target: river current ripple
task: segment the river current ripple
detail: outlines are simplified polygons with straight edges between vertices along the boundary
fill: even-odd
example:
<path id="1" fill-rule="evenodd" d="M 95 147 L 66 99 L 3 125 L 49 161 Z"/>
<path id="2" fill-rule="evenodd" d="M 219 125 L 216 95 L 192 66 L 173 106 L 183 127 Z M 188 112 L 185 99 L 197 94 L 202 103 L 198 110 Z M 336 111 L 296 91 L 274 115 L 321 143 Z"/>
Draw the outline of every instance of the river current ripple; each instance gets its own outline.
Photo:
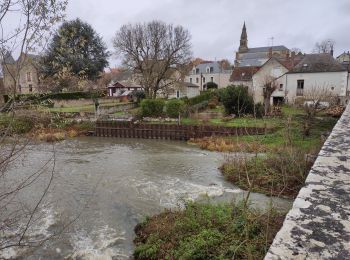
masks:
<path id="1" fill-rule="evenodd" d="M 165 208 L 182 207 L 185 201 L 194 200 L 234 201 L 241 198 L 246 193 L 225 181 L 217 168 L 224 162 L 224 156 L 219 153 L 203 151 L 182 142 L 149 140 L 98 138 L 85 137 L 65 141 L 55 144 L 56 157 L 54 181 L 45 201 L 45 206 L 41 211 L 42 216 L 29 233 L 33 236 L 48 237 L 53 234 L 60 233 L 37 250 L 29 252 L 9 249 L 3 252 L 0 258 L 49 259 L 130 259 L 133 251 L 134 226 L 148 215 L 159 213 Z M 29 146 L 20 162 L 10 169 L 12 175 L 20 175 L 40 168 L 52 155 L 53 145 L 41 143 Z M 23 191 L 22 199 L 30 204 L 35 198 L 39 183 Z M 270 201 L 267 197 L 257 194 L 251 194 L 251 203 L 258 207 L 265 207 Z M 273 199 L 275 207 L 286 208 L 290 207 L 290 202 L 282 199 Z M 62 227 L 73 220 L 75 221 L 62 231 Z"/>

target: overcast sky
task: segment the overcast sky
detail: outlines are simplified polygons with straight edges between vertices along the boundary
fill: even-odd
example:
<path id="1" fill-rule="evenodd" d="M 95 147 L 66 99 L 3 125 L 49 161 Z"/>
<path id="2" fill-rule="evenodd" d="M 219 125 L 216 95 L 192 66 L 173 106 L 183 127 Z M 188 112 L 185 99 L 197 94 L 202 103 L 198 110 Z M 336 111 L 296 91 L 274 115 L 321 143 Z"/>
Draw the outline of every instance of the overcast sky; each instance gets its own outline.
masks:
<path id="1" fill-rule="evenodd" d="M 166 22 L 184 26 L 191 32 L 194 57 L 200 57 L 204 59 L 211 60 L 227 58 L 230 62 L 234 60 L 234 52 L 238 49 L 240 36 L 244 20 L 247 26 L 248 40 L 248 47 L 271 46 L 271 37 L 274 37 L 273 45 L 284 45 L 289 48 L 299 48 L 306 53 L 311 52 L 316 42 L 329 38 L 334 39 L 336 43 L 334 53 L 339 54 L 350 49 L 350 0 L 69 0 L 67 19 L 73 19 L 78 17 L 91 24 L 102 37 L 112 52 L 113 48 L 111 42 L 115 32 L 125 23 L 147 22 L 156 19 Z M 117 57 L 112 57 L 110 66 L 112 67 L 118 64 Z"/>

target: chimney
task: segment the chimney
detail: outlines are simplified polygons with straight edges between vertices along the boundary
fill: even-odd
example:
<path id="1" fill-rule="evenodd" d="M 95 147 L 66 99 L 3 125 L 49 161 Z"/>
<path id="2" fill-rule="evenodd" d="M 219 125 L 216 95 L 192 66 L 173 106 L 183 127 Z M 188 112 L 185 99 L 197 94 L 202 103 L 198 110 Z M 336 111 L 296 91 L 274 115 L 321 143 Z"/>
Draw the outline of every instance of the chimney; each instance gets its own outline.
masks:
<path id="1" fill-rule="evenodd" d="M 272 47 L 269 48 L 268 58 L 272 58 Z"/>
<path id="2" fill-rule="evenodd" d="M 291 53 L 291 63 L 292 69 L 294 66 L 295 57 L 295 53 L 293 50 Z"/>

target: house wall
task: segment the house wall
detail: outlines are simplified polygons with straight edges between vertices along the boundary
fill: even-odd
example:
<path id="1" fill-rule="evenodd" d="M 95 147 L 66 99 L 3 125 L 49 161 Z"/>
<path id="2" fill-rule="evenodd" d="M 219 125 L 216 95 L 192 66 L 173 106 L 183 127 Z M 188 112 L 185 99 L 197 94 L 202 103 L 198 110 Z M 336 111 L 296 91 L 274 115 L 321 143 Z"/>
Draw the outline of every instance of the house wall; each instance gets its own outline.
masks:
<path id="1" fill-rule="evenodd" d="M 20 70 L 19 75 L 19 79 L 17 83 L 16 90 L 17 93 L 27 94 L 28 93 L 37 93 L 39 90 L 39 79 L 38 72 L 34 65 L 30 61 L 29 63 L 24 64 Z M 12 64 L 8 64 L 3 66 L 4 81 L 4 88 L 6 93 L 13 93 L 15 86 L 15 81 L 12 77 L 16 77 L 17 72 L 16 65 Z M 30 78 L 27 77 L 27 73 L 30 73 Z M 31 87 L 32 91 L 29 91 Z"/>
<path id="2" fill-rule="evenodd" d="M 345 97 L 349 82 L 347 70 L 342 72 L 333 72 L 311 73 L 304 73 L 286 74 L 285 79 L 284 77 L 286 87 L 287 85 L 286 91 L 287 101 L 290 103 L 294 103 L 297 97 L 296 95 L 297 87 L 297 80 L 304 80 L 304 93 L 311 92 L 315 89 L 321 89 L 326 88 L 331 91 L 334 96 L 338 96 Z"/>
<path id="3" fill-rule="evenodd" d="M 178 98 L 177 97 L 177 92 L 178 90 L 180 95 L 179 98 L 187 97 L 190 98 L 200 95 L 200 91 L 198 87 L 183 87 L 176 89 L 175 90 L 168 94 L 168 99 Z"/>
<path id="4" fill-rule="evenodd" d="M 260 68 L 260 70 L 253 75 L 252 80 L 252 85 L 253 89 L 252 90 L 253 96 L 255 103 L 263 103 L 264 99 L 263 94 L 263 88 L 265 83 L 266 85 L 266 81 L 269 81 L 274 78 L 275 79 L 280 77 L 289 71 L 286 68 L 274 59 L 270 59 L 264 66 Z M 281 90 L 277 89 L 273 95 L 277 95 L 280 94 Z M 281 83 L 278 83 L 278 87 L 279 85 Z M 285 86 L 283 83 L 282 84 Z"/>
<path id="5" fill-rule="evenodd" d="M 192 83 L 198 85 L 202 88 L 201 90 L 203 90 L 203 86 L 205 84 L 212 81 L 211 78 L 212 76 L 213 78 L 213 82 L 217 84 L 218 86 L 218 88 L 224 88 L 231 84 L 230 79 L 231 73 L 225 72 L 221 73 L 202 73 L 202 77 L 201 79 L 201 74 L 195 74 L 189 75 L 185 77 L 185 82 L 191 82 L 191 78 L 192 79 Z M 196 79 L 198 79 L 198 83 L 197 81 Z M 204 80 L 205 77 L 205 82 Z"/>

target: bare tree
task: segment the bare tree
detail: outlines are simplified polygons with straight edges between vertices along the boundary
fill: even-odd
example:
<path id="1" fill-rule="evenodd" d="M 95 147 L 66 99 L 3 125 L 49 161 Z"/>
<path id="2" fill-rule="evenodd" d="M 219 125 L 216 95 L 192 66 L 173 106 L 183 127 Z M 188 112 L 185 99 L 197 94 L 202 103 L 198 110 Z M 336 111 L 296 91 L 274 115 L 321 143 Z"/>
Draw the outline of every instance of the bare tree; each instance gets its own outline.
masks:
<path id="1" fill-rule="evenodd" d="M 8 170 L 14 164 L 21 162 L 25 153 L 28 144 L 30 140 L 23 138 L 18 138 L 12 135 L 11 131 L 16 122 L 16 111 L 14 106 L 12 112 L 2 116 L 8 121 L 8 127 L 0 130 L 0 255 L 3 250 L 11 248 L 30 248 L 41 244 L 44 239 L 39 239 L 31 240 L 29 234 L 34 223 L 40 218 L 39 213 L 54 177 L 55 161 L 55 153 L 53 148 L 53 156 L 38 171 L 21 173 L 17 176 L 11 175 Z M 67 4 L 67 0 L 2 0 L 0 4 L 0 59 L 2 62 L 2 69 L 6 71 L 13 85 L 10 89 L 6 89 L 8 94 L 16 95 L 21 71 L 27 62 L 26 53 L 31 52 L 37 52 L 41 49 L 45 48 L 46 40 L 49 38 L 54 25 L 62 19 Z M 36 199 L 26 204 L 21 198 L 23 191 L 40 183 L 39 187 L 33 195 Z M 13 64 L 6 63 L 7 58 L 15 55 L 19 56 L 18 61 Z M 31 115 L 30 120 L 35 121 L 35 115 Z M 11 229 L 11 234 L 7 233 Z"/>
<path id="2" fill-rule="evenodd" d="M 334 49 L 335 41 L 332 39 L 327 39 L 316 43 L 313 52 L 316 53 L 331 53 Z"/>
<path id="3" fill-rule="evenodd" d="M 273 93 L 277 88 L 276 78 L 271 76 L 266 75 L 263 80 L 263 88 L 264 106 L 264 111 L 265 115 L 268 115 L 270 113 L 271 101 L 271 97 Z"/>
<path id="4" fill-rule="evenodd" d="M 302 99 L 301 98 L 302 106 L 306 114 L 306 117 L 304 121 L 303 130 L 303 136 L 309 136 L 311 128 L 312 123 L 317 114 L 325 110 L 330 106 L 335 103 L 337 98 L 331 90 L 332 86 L 325 85 L 323 86 L 313 86 L 308 91 L 304 91 Z"/>
<path id="5" fill-rule="evenodd" d="M 117 52 L 124 56 L 124 64 L 134 72 L 140 76 L 140 82 L 143 87 L 148 98 L 156 98 L 158 91 L 165 89 L 175 81 L 172 78 L 175 72 L 181 72 L 183 67 L 187 65 L 191 59 L 191 45 L 190 41 L 191 37 L 189 31 L 181 26 L 175 26 L 158 21 L 153 21 L 149 23 L 131 25 L 130 24 L 122 26 L 115 36 L 113 44 Z"/>

